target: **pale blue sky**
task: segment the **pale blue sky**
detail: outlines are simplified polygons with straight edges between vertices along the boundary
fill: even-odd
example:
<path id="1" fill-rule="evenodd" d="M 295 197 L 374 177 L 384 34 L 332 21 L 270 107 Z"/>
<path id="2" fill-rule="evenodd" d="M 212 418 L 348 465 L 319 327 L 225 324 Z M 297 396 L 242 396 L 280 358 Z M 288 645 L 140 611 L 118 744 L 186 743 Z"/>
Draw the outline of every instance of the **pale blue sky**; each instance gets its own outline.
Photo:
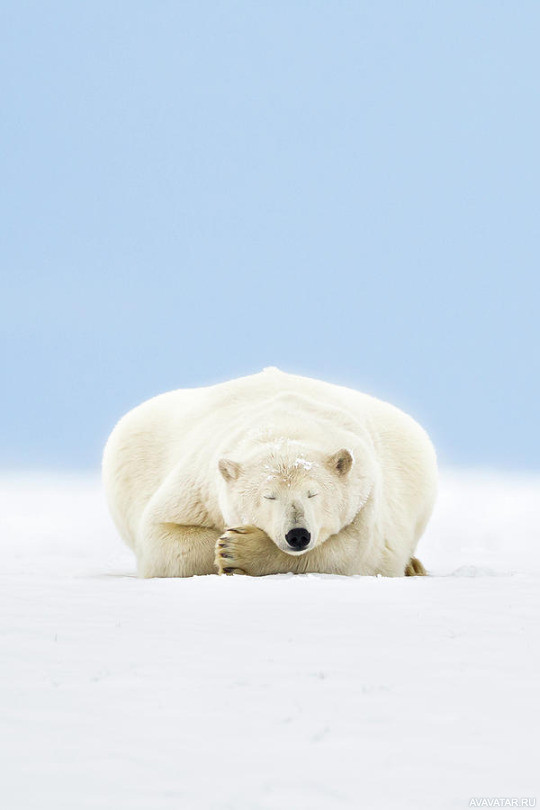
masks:
<path id="1" fill-rule="evenodd" d="M 517 468 L 539 468 L 538 393 L 539 305 L 539 2 L 516 2 L 314 2 L 21 2 L 0 3 L 2 102 L 2 289 L 0 293 L 4 391 L 1 398 L 3 467 L 96 467 L 109 429 L 128 408 L 165 389 L 206 384 L 274 365 L 357 387 L 393 400 L 419 418 L 432 433 L 444 463 Z"/>

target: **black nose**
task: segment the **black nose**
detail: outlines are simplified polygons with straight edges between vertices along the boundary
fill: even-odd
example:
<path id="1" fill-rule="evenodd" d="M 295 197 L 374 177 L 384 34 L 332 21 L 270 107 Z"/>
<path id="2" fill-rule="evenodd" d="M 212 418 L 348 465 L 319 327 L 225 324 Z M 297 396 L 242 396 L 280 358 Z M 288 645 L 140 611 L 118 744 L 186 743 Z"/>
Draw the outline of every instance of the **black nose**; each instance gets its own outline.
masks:
<path id="1" fill-rule="evenodd" d="M 305 528 L 296 528 L 291 530 L 286 534 L 285 538 L 289 546 L 297 551 L 305 549 L 308 545 L 310 541 L 310 534 Z"/>

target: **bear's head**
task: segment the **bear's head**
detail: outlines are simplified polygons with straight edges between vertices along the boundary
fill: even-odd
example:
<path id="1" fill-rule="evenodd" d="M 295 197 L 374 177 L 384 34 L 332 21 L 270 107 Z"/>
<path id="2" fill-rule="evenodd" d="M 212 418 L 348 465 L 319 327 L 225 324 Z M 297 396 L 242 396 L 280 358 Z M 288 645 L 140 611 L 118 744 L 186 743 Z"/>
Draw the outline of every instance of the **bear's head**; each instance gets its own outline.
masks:
<path id="1" fill-rule="evenodd" d="M 355 459 L 352 450 L 343 448 L 331 453 L 325 453 L 293 441 L 283 440 L 275 446 L 260 449 L 242 460 L 220 458 L 218 466 L 221 480 L 219 488 L 220 506 L 226 525 L 231 527 L 250 524 L 262 529 L 282 551 L 291 554 L 302 554 L 319 545 L 351 522 L 368 498 L 371 487 L 370 477 L 365 475 L 365 471 L 355 470 Z"/>

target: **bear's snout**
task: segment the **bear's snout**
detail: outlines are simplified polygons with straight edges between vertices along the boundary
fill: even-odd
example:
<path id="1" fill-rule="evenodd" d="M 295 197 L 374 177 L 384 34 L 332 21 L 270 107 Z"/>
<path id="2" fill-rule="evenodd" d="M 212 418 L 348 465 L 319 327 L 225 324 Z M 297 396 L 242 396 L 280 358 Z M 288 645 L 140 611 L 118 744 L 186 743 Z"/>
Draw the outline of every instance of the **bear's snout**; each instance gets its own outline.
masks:
<path id="1" fill-rule="evenodd" d="M 289 546 L 296 551 L 304 550 L 309 544 L 311 537 L 310 533 L 304 528 L 296 528 L 291 530 L 286 534 L 285 538 Z"/>

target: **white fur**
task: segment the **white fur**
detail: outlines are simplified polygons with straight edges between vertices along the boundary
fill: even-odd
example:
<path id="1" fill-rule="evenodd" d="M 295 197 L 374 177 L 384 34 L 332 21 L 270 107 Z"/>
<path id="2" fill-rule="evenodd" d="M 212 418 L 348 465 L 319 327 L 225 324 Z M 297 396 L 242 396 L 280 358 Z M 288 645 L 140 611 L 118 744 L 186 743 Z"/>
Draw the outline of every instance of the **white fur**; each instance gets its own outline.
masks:
<path id="1" fill-rule="evenodd" d="M 103 476 L 110 509 L 122 537 L 135 550 L 141 576 L 185 576 L 215 572 L 214 549 L 216 541 L 225 528 L 251 524 L 265 531 L 279 550 L 276 570 L 319 571 L 328 573 L 402 575 L 432 512 L 437 480 L 435 453 L 426 432 L 410 417 L 389 404 L 353 390 L 267 368 L 261 373 L 205 388 L 173 391 L 149 400 L 125 415 L 113 430 L 104 451 Z M 300 525 L 312 535 L 308 549 L 295 554 L 284 539 L 289 530 Z"/>

